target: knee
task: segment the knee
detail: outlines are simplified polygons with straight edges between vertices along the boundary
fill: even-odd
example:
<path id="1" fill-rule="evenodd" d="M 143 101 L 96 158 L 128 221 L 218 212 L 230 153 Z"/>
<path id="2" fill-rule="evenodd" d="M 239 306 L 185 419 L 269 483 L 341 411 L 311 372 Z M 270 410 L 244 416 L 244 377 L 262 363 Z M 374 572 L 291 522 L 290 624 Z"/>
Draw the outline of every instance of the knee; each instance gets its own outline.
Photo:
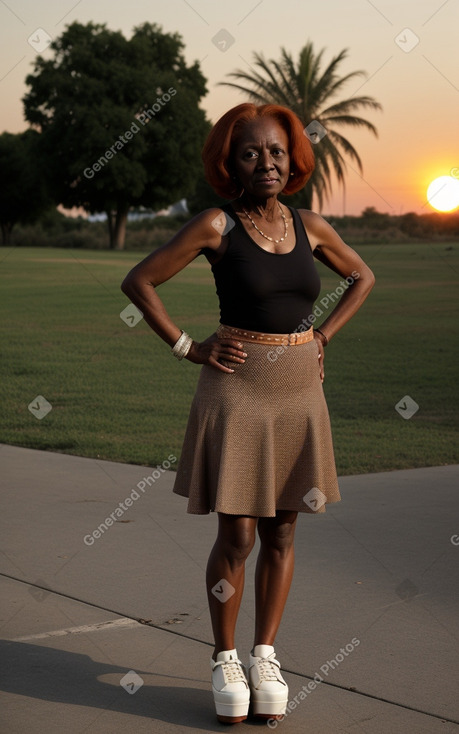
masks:
<path id="1" fill-rule="evenodd" d="M 237 533 L 226 534 L 221 538 L 222 548 L 225 555 L 231 563 L 242 563 L 246 560 L 253 548 L 255 540 L 254 533 L 248 529 L 238 530 Z"/>
<path id="2" fill-rule="evenodd" d="M 285 556 L 292 548 L 294 543 L 295 524 L 293 523 L 285 522 L 269 528 L 258 529 L 261 543 L 264 549 L 277 555 Z"/>

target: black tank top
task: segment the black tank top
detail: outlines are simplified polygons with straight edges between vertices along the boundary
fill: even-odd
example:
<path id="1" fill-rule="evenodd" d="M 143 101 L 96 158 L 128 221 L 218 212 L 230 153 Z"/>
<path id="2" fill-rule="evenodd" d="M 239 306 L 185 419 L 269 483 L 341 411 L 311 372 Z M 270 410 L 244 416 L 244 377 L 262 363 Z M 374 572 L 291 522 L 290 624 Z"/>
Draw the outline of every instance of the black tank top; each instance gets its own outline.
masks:
<path id="1" fill-rule="evenodd" d="M 297 211 L 291 207 L 296 236 L 296 244 L 292 251 L 284 254 L 270 253 L 261 247 L 250 237 L 232 206 L 228 204 L 222 208 L 231 218 L 235 224 L 228 233 L 229 242 L 226 252 L 218 262 L 212 265 L 220 307 L 220 323 L 238 328 L 269 333 L 293 333 L 312 314 L 314 303 L 320 292 L 320 278 L 316 269 L 310 244 L 301 219 Z"/>

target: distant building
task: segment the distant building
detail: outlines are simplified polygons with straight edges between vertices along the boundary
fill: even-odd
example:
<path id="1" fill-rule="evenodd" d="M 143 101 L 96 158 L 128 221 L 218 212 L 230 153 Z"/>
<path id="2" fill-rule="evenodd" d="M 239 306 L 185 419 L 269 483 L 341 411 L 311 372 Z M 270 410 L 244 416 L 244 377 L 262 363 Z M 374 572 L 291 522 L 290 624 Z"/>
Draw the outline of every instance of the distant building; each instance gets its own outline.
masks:
<path id="1" fill-rule="evenodd" d="M 183 214 L 186 215 L 189 213 L 186 202 L 186 198 L 181 200 L 173 204 L 168 207 L 155 212 L 144 207 L 141 207 L 128 213 L 128 221 L 140 221 L 146 219 L 152 219 L 158 216 L 179 216 Z M 108 219 L 106 213 L 102 212 L 98 213 L 87 215 L 87 220 L 90 222 L 104 222 Z"/>

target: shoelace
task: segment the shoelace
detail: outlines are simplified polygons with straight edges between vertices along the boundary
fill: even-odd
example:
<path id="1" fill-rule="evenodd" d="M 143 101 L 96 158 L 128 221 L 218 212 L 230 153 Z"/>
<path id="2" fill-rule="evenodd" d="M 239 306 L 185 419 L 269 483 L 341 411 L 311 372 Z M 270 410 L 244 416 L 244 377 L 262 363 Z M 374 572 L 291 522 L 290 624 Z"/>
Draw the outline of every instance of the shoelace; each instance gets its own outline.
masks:
<path id="1" fill-rule="evenodd" d="M 222 663 L 218 663 L 221 665 L 223 671 L 225 682 L 247 682 L 239 660 L 233 660 L 231 661 L 226 661 Z"/>
<path id="2" fill-rule="evenodd" d="M 265 658 L 262 658 L 256 662 L 257 667 L 261 681 L 278 680 L 278 670 L 279 664 L 270 660 Z"/>

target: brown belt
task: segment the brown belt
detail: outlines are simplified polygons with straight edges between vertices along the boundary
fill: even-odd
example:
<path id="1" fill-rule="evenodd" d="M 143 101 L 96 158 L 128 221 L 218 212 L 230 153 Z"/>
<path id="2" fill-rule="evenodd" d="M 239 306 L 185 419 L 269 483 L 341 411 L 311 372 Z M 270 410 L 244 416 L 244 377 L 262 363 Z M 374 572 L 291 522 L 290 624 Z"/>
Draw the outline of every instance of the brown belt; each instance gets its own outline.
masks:
<path id="1" fill-rule="evenodd" d="M 286 346 L 303 344 L 313 340 L 314 336 L 312 327 L 306 331 L 296 332 L 289 334 L 278 334 L 264 333 L 240 329 L 233 327 L 224 325 L 220 325 L 216 331 L 218 338 L 234 338 L 243 341 L 254 342 L 269 345 L 282 345 Z"/>

